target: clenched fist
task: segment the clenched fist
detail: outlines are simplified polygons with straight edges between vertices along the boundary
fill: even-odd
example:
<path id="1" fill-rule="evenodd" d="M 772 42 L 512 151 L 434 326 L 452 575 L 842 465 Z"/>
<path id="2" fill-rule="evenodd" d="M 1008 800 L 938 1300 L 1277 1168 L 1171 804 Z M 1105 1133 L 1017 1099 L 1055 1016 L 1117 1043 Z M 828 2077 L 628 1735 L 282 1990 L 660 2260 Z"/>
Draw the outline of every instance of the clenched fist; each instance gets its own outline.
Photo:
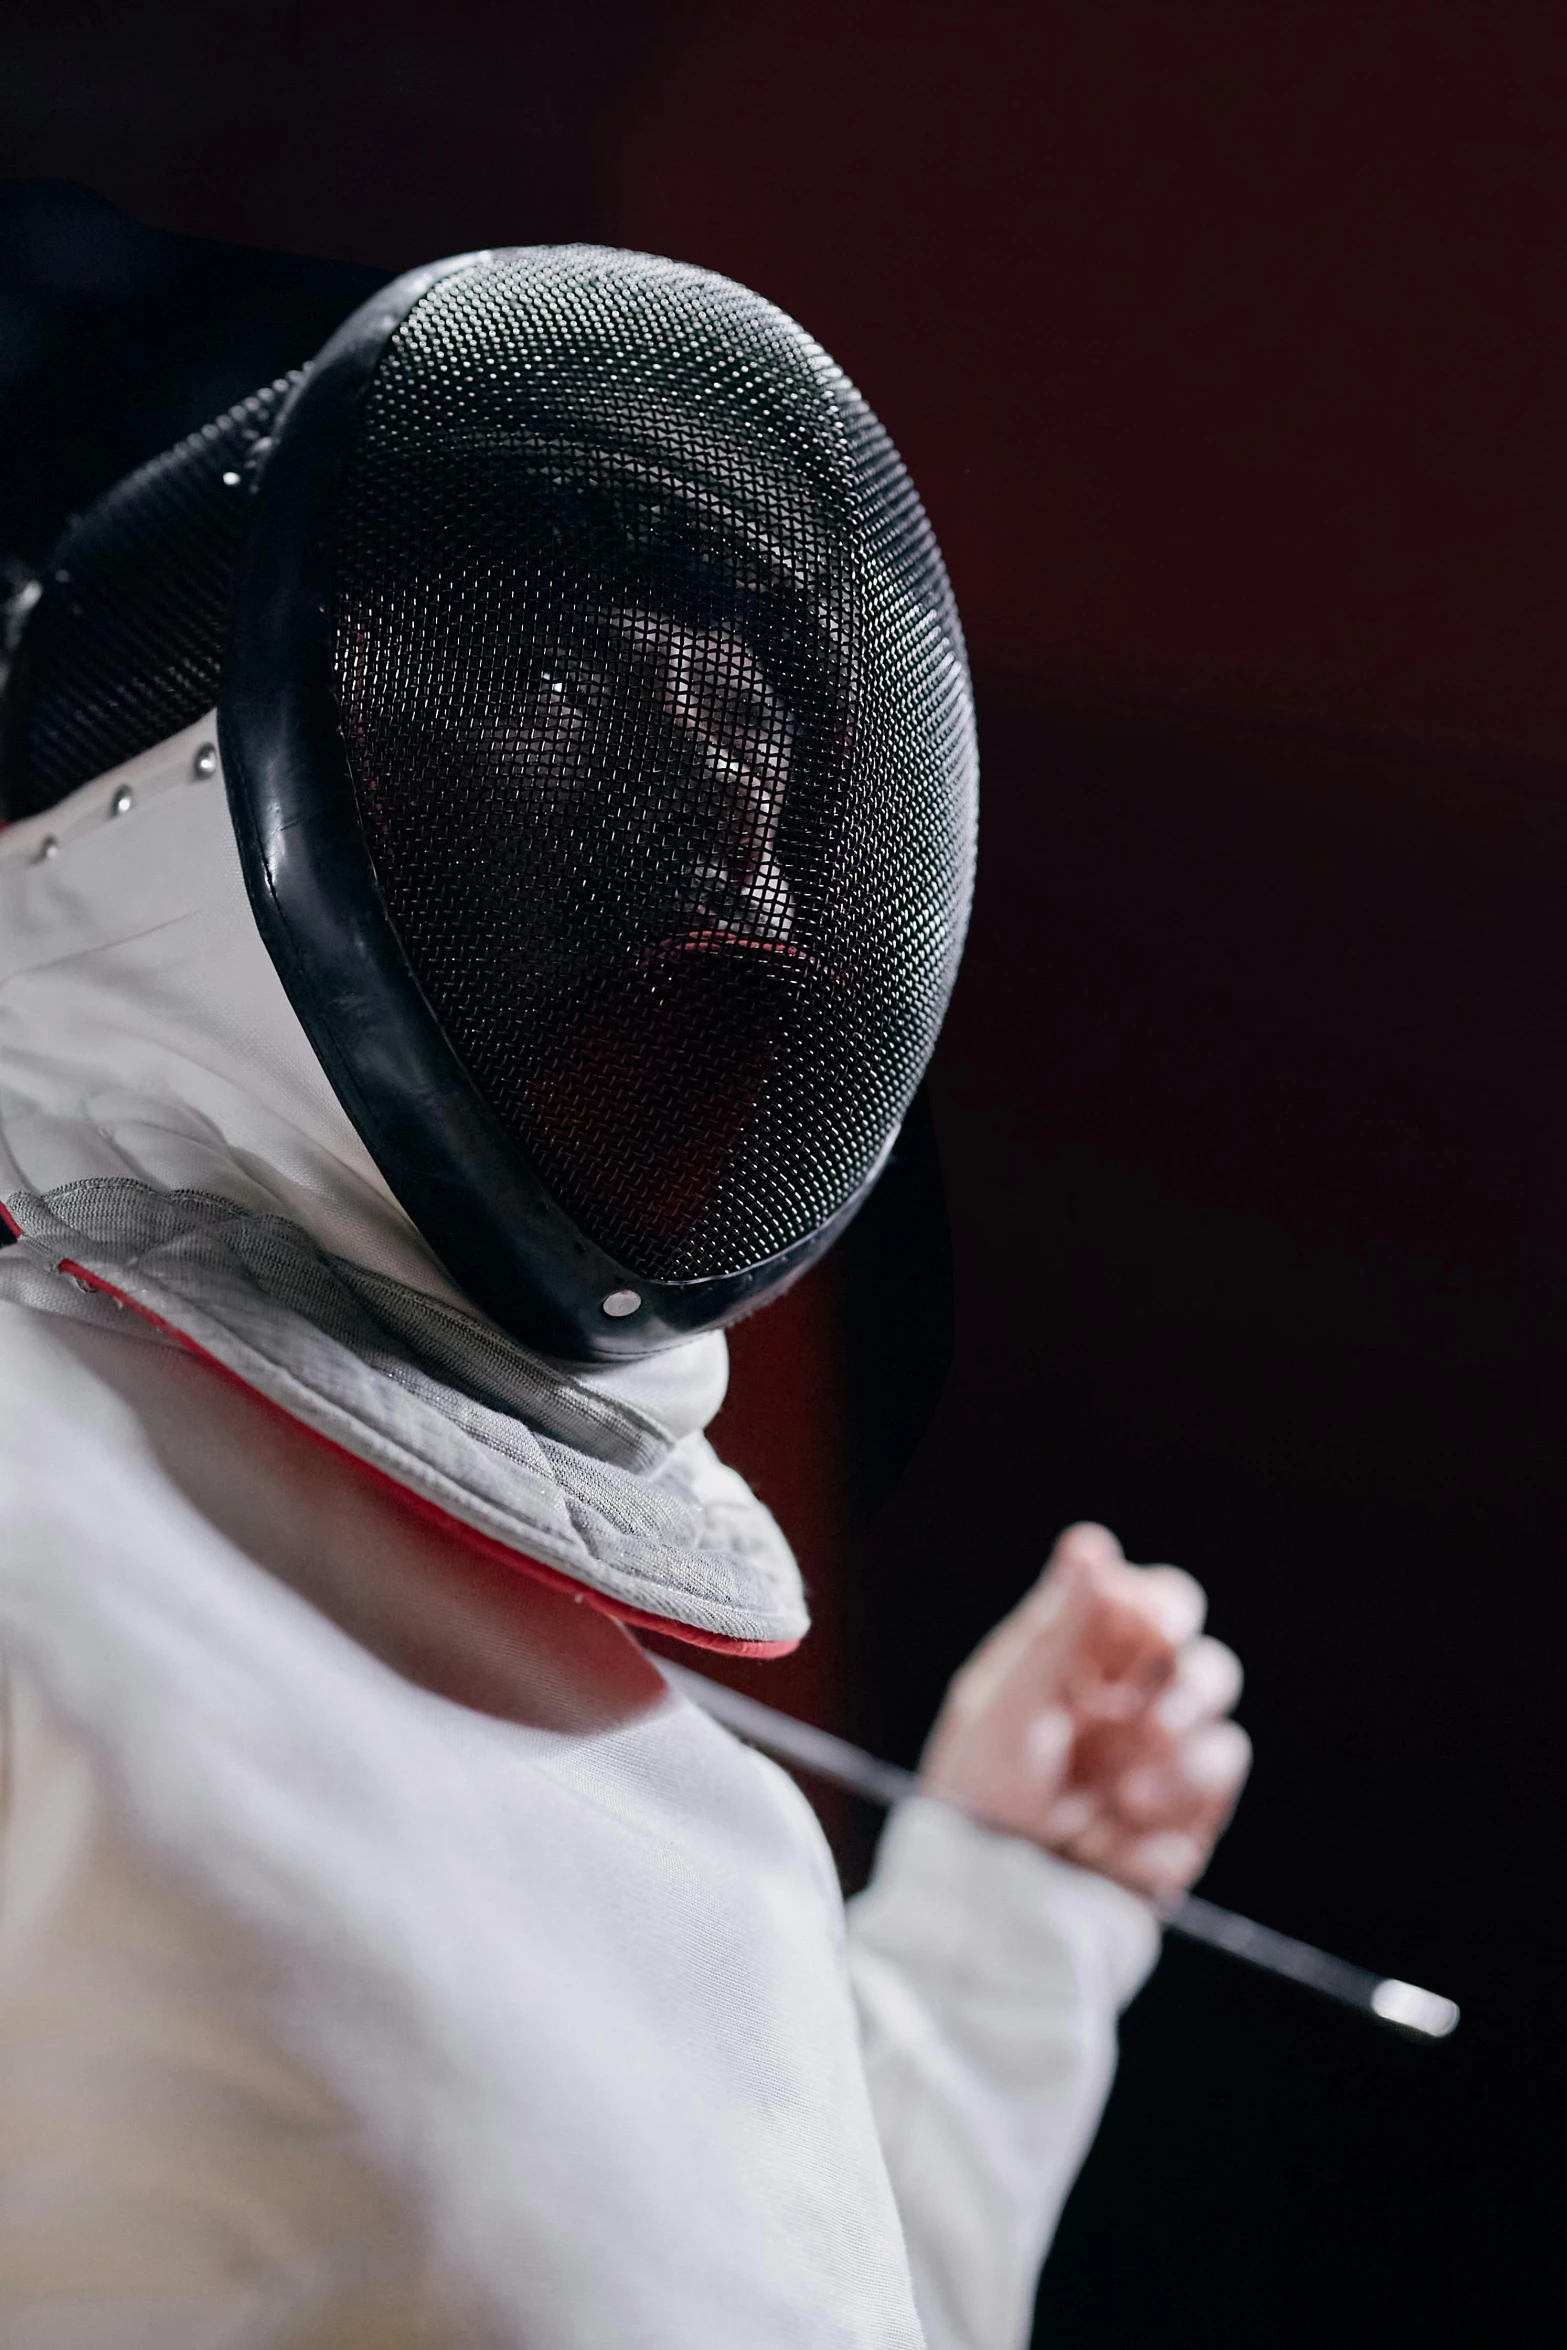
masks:
<path id="1" fill-rule="evenodd" d="M 1106 1528 L 1080 1523 L 1063 1533 L 1039 1582 L 956 1674 L 929 1740 L 920 1773 L 932 1792 L 1000 1830 L 1025 1838 L 1154 1899 L 1178 1893 L 1198 1877 L 1238 1797 L 1250 1764 L 1250 1742 L 1228 1715 L 1241 1690 L 1241 1668 L 1232 1650 L 1202 1635 L 1205 1597 L 1193 1578 L 1170 1566 L 1131 1566 Z"/>

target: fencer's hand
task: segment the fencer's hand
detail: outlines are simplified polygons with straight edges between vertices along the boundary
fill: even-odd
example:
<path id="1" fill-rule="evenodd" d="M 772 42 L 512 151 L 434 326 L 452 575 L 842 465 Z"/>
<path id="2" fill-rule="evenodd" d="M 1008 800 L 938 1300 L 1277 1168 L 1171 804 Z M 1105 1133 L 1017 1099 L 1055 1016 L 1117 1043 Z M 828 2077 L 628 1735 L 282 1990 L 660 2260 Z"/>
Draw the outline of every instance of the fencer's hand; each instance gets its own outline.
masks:
<path id="1" fill-rule="evenodd" d="M 1081 1523 L 1063 1533 L 1040 1580 L 955 1676 L 928 1743 L 920 1773 L 932 1791 L 1001 1830 L 1027 1838 L 1153 1899 L 1180 1892 L 1200 1875 L 1238 1797 L 1250 1764 L 1250 1741 L 1229 1715 L 1241 1689 L 1241 1667 L 1231 1649 L 1201 1634 L 1206 1602 L 1198 1583 L 1177 1568 L 1131 1566 L 1105 1528 Z"/>

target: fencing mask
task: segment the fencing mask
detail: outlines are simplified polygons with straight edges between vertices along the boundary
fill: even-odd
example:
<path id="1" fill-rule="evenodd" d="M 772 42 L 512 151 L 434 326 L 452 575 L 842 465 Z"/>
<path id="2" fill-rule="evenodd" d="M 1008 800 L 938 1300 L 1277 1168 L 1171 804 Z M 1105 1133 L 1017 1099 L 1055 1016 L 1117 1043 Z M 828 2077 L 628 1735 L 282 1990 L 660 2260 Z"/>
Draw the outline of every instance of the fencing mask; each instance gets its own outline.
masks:
<path id="1" fill-rule="evenodd" d="M 951 989 L 968 910 L 976 807 L 972 711 L 960 634 L 938 549 L 900 461 L 862 400 L 806 333 L 768 303 L 716 275 L 631 253 L 575 246 L 481 252 L 410 274 L 360 309 L 298 380 L 272 387 L 121 485 L 67 533 L 24 631 L 6 744 L 8 813 L 29 813 L 217 704 L 232 811 L 258 925 L 312 1046 L 386 1180 L 463 1289 L 518 1339 L 569 1361 L 624 1359 L 734 1318 L 772 1294 L 831 1242 L 877 1179 L 930 1053 Z"/>

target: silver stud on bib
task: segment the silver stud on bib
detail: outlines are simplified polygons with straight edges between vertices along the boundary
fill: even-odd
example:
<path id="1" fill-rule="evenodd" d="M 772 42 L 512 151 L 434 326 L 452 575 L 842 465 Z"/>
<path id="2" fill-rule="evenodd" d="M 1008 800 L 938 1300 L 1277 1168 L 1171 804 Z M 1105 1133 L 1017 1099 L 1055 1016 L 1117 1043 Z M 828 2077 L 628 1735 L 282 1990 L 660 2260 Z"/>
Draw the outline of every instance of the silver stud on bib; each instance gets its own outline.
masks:
<path id="1" fill-rule="evenodd" d="M 134 805 L 134 792 L 130 786 L 122 784 L 113 793 L 108 803 L 108 814 L 110 818 L 119 818 L 130 812 Z"/>
<path id="2" fill-rule="evenodd" d="M 642 1303 L 640 1293 L 630 1289 L 612 1291 L 602 1300 L 601 1309 L 606 1316 L 617 1319 L 628 1317 L 638 1311 Z"/>
<path id="3" fill-rule="evenodd" d="M 192 762 L 192 779 L 198 781 L 208 779 L 215 773 L 218 761 L 216 747 L 210 743 L 204 743 L 195 750 Z"/>

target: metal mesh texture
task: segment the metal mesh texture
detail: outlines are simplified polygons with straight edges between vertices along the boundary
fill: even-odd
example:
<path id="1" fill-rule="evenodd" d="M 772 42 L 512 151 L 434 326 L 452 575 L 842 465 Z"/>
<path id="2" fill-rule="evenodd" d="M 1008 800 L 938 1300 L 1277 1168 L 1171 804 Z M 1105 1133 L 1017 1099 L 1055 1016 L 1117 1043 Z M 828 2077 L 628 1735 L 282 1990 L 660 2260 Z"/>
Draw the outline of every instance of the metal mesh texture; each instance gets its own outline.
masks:
<path id="1" fill-rule="evenodd" d="M 12 687 L 15 704 L 7 719 L 3 792 L 5 815 L 15 819 L 53 806 L 78 785 L 151 747 L 201 717 L 217 701 L 233 592 L 253 510 L 249 487 L 268 445 L 266 435 L 297 375 L 256 393 L 119 482 L 66 528 L 44 571 L 42 596 L 28 619 Z"/>
<path id="2" fill-rule="evenodd" d="M 639 255 L 574 246 L 499 252 L 436 284 L 389 343 L 357 421 L 334 545 L 336 679 L 349 755 L 381 888 L 417 978 L 478 1087 L 579 1227 L 642 1278 L 676 1283 L 743 1271 L 819 1229 L 859 1190 L 908 1105 L 942 1019 L 961 945 L 971 882 L 975 773 L 970 697 L 957 619 L 931 529 L 890 442 L 846 379 L 794 322 L 729 280 Z"/>

